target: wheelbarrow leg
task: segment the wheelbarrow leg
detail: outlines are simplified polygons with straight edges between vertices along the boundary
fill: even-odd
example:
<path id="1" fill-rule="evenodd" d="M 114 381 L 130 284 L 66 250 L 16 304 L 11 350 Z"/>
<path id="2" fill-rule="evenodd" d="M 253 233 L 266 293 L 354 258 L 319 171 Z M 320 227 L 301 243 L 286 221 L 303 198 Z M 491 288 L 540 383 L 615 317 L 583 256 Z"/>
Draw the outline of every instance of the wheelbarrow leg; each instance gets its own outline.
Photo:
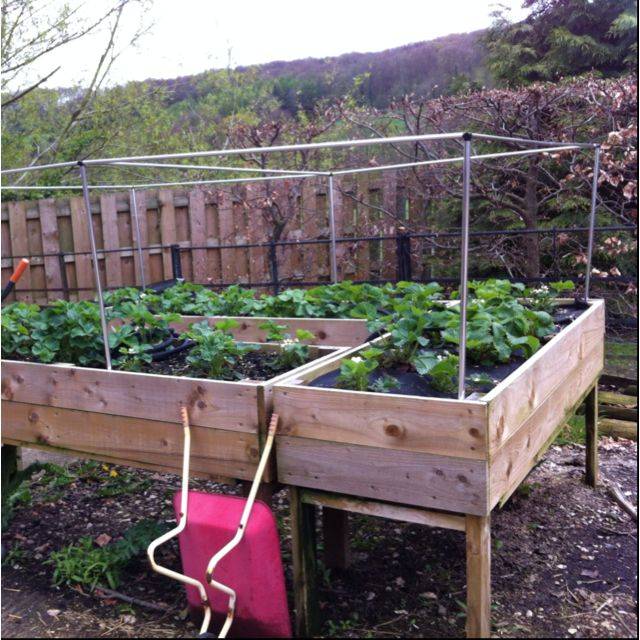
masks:
<path id="1" fill-rule="evenodd" d="M 319 612 L 316 588 L 316 573 L 317 569 L 316 556 L 316 508 L 312 505 L 303 503 L 301 497 L 301 490 L 296 487 L 290 487 L 290 500 L 293 577 L 294 600 L 295 608 L 295 635 L 299 637 L 310 637 L 317 634 L 319 630 Z"/>
<path id="2" fill-rule="evenodd" d="M 467 576 L 467 610 L 466 633 L 468 638 L 490 638 L 491 627 L 490 620 L 491 592 L 491 580 L 490 576 L 491 552 L 490 516 L 480 516 L 466 515 L 466 554 Z"/>
<path id="3" fill-rule="evenodd" d="M 585 399 L 585 417 L 586 439 L 586 466 L 585 483 L 594 488 L 598 485 L 598 385 L 596 383 Z"/>

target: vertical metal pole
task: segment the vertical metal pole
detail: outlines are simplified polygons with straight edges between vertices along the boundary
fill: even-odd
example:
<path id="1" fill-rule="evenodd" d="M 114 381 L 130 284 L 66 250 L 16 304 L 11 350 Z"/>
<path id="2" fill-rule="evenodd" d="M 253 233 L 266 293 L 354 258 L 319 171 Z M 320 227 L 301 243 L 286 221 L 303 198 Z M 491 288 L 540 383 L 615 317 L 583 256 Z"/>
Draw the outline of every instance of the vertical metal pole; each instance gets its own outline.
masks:
<path id="1" fill-rule="evenodd" d="M 133 216 L 135 224 L 136 240 L 141 284 L 143 291 L 146 287 L 146 286 L 141 243 L 140 229 L 139 222 L 136 195 L 135 189 L 133 187 L 130 192 L 131 212 Z"/>
<path id="2" fill-rule="evenodd" d="M 590 213 L 588 242 L 586 275 L 585 280 L 585 289 L 584 296 L 586 302 L 589 298 L 590 279 L 592 267 L 592 262 L 594 239 L 595 220 L 597 199 L 598 179 L 600 164 L 600 146 L 596 146 L 594 155 L 593 176 L 591 200 L 591 208 Z"/>
<path id="3" fill-rule="evenodd" d="M 85 165 L 79 161 L 80 177 L 81 175 L 84 202 L 88 220 L 88 227 L 91 246 L 93 266 L 99 305 L 106 363 L 107 370 L 111 370 L 112 366 L 111 361 L 111 357 L 108 340 L 108 333 L 100 275 L 98 261 L 95 238 L 93 227 L 88 184 Z"/>
<path id="4" fill-rule="evenodd" d="M 471 160 L 471 134 L 466 132 L 463 136 L 464 151 L 463 168 L 463 189 L 461 235 L 462 236 L 460 286 L 460 318 L 459 341 L 459 364 L 458 387 L 458 399 L 463 400 L 465 396 L 466 356 L 466 336 L 467 296 L 468 255 L 469 251 L 469 220 L 470 198 Z"/>
<path id="5" fill-rule="evenodd" d="M 329 202 L 330 241 L 331 239 L 330 248 L 330 257 L 331 279 L 333 283 L 337 283 L 338 279 L 337 272 L 336 241 L 335 214 L 334 205 L 334 184 L 333 175 L 329 175 L 328 180 Z"/>

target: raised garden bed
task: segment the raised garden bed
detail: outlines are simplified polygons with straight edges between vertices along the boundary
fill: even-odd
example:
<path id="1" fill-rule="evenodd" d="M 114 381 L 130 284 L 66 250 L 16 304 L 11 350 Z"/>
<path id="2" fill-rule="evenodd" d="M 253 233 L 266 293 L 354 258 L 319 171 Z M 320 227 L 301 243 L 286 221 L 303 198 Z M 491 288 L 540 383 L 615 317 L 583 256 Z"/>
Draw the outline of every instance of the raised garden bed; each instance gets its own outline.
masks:
<path id="1" fill-rule="evenodd" d="M 2 364 L 2 442 L 6 444 L 60 450 L 69 454 L 135 466 L 175 472 L 180 469 L 183 444 L 178 414 L 181 405 L 188 406 L 192 427 L 191 471 L 200 476 L 251 479 L 254 475 L 271 406 L 273 385 L 292 375 L 299 375 L 308 367 L 322 362 L 336 353 L 334 349 L 311 345 L 308 352 L 313 361 L 268 379 L 231 381 L 92 368 L 69 365 L 6 360 Z M 261 344 L 253 354 L 270 354 L 275 345 Z M 273 468 L 266 471 L 266 482 L 273 478 Z"/>
<path id="2" fill-rule="evenodd" d="M 349 390 L 316 386 L 319 380 L 337 372 L 344 361 L 367 351 L 369 344 L 332 356 L 274 386 L 274 409 L 282 417 L 277 443 L 278 480 L 285 484 L 465 514 L 486 516 L 496 504 L 507 499 L 528 473 L 568 417 L 595 384 L 604 364 L 604 302 L 592 300 L 577 318 L 559 330 L 554 337 L 485 394 L 462 400 L 449 398 Z"/>

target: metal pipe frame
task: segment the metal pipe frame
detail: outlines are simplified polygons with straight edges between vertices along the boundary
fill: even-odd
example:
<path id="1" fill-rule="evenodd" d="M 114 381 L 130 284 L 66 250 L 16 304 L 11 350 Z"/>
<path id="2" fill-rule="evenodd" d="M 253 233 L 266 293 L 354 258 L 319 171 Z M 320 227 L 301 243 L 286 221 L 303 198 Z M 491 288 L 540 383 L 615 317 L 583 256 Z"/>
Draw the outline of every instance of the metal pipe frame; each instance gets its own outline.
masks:
<path id="1" fill-rule="evenodd" d="M 100 277 L 98 260 L 95 237 L 93 226 L 88 183 L 86 169 L 84 164 L 80 161 L 79 166 L 80 174 L 83 186 L 83 195 L 86 212 L 88 220 L 88 226 L 94 271 L 94 275 L 98 297 L 102 332 L 104 345 L 105 360 L 107 371 L 112 369 L 111 357 L 108 339 L 108 331 L 106 319 L 102 287 Z"/>
<path id="2" fill-rule="evenodd" d="M 594 158 L 592 188 L 590 213 L 586 271 L 585 280 L 585 286 L 584 297 L 587 303 L 589 299 L 589 294 L 593 255 L 595 223 L 597 203 L 598 181 L 600 166 L 600 158 L 601 150 L 600 146 L 595 146 Z"/>
<path id="3" fill-rule="evenodd" d="M 471 134 L 465 134 L 464 143 L 463 183 L 462 217 L 461 226 L 462 230 L 461 251 L 460 286 L 460 312 L 458 390 L 458 400 L 465 400 L 466 354 L 467 329 L 466 324 L 467 315 L 469 234 L 470 202 L 471 170 Z"/>
<path id="4" fill-rule="evenodd" d="M 334 196 L 334 182 L 333 175 L 329 175 L 328 180 L 329 208 L 330 236 L 330 260 L 331 278 L 333 283 L 337 283 L 338 279 L 337 270 L 336 241 L 335 211 Z"/>
<path id="5" fill-rule="evenodd" d="M 576 146 L 587 149 L 596 147 L 597 143 L 582 143 L 572 142 L 550 141 L 535 140 L 523 138 L 485 134 L 474 133 L 473 136 L 479 139 L 491 140 L 507 142 L 512 142 L 532 146 Z"/>
<path id="6" fill-rule="evenodd" d="M 140 232 L 139 217 L 135 190 L 133 187 L 130 192 L 130 197 L 131 207 L 130 211 L 135 223 L 135 227 L 137 250 L 139 266 L 141 284 L 143 291 L 146 287 L 145 276 L 142 252 L 142 245 Z"/>
<path id="7" fill-rule="evenodd" d="M 405 163 L 338 170 L 331 172 L 302 172 L 280 175 L 244 178 L 235 178 L 189 181 L 182 181 L 158 183 L 128 184 L 103 184 L 91 185 L 91 189 L 101 189 L 161 188 L 168 186 L 185 186 L 240 183 L 284 179 L 304 179 L 309 177 L 352 175 L 433 165 L 454 163 L 465 161 L 462 155 L 449 158 L 443 158 Z M 580 150 L 586 148 L 577 144 L 535 149 L 472 155 L 471 160 L 485 160 L 508 157 L 515 157 L 571 150 Z M 0 189 L 9 190 L 31 190 L 54 189 L 58 190 L 73 189 L 82 189 L 82 185 L 54 186 L 14 185 L 1 185 Z M 142 163 L 121 163 L 105 163 L 100 166 L 149 166 Z M 152 166 L 191 168 L 196 168 L 196 166 L 157 164 Z M 204 166 L 201 168 L 213 168 Z"/>

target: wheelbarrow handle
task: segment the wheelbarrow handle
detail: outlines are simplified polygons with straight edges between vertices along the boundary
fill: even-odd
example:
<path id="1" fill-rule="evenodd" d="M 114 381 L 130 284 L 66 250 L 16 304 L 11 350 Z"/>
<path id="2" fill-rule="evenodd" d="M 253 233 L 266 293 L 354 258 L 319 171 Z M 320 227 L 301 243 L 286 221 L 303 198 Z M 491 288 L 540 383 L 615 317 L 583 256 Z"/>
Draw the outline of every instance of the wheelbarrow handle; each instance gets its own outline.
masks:
<path id="1" fill-rule="evenodd" d="M 1 300 L 4 301 L 7 296 L 13 291 L 15 285 L 23 274 L 26 269 L 29 265 L 29 260 L 23 257 L 11 276 L 7 285 L 3 288 L 1 296 Z"/>

